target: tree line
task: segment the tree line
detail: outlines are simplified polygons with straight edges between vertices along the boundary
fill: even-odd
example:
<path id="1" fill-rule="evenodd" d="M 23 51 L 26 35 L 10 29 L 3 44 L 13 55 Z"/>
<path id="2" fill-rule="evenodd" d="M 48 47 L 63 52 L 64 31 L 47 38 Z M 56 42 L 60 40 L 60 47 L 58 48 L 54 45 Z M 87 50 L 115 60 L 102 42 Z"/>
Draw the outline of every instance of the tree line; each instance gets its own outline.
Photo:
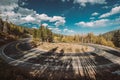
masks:
<path id="1" fill-rule="evenodd" d="M 102 35 L 99 35 L 97 36 L 92 33 L 89 33 L 85 35 L 77 35 L 69 36 L 59 35 L 55 35 L 54 37 L 54 41 L 59 42 L 70 42 L 70 43 L 72 42 L 77 43 L 75 42 L 80 43 L 90 43 L 103 45 L 107 46 L 114 47 L 114 45 L 112 41 L 110 40 L 105 39 Z"/>
<path id="2" fill-rule="evenodd" d="M 118 30 L 106 33 L 101 35 L 102 34 L 95 36 L 97 35 L 92 34 L 94 33 L 89 33 L 85 35 L 77 35 L 79 34 L 75 35 L 71 36 L 72 35 L 66 35 L 58 34 L 54 33 L 46 27 L 42 25 L 39 25 L 41 26 L 37 29 L 29 28 L 16 25 L 10 22 L 4 21 L 1 19 L 0 20 L 0 32 L 2 32 L 9 35 L 13 35 L 16 38 L 21 38 L 25 36 L 26 34 L 30 34 L 33 35 L 34 38 L 37 39 L 42 42 L 68 42 L 83 43 L 89 43 L 100 44 L 102 45 L 114 47 L 114 46 L 119 47 L 120 47 L 120 30 Z"/>
<path id="3" fill-rule="evenodd" d="M 30 28 L 16 25 L 12 23 L 7 21 L 8 20 L 4 21 L 0 18 L 0 34 L 4 33 L 5 34 L 9 36 L 11 35 L 12 36 L 17 39 L 25 37 L 28 33 L 29 34 L 33 35 L 34 38 L 39 38 L 40 41 L 45 42 L 52 42 L 53 40 L 53 34 L 51 30 L 50 30 L 46 27 L 42 25 L 40 25 L 39 29 Z"/>

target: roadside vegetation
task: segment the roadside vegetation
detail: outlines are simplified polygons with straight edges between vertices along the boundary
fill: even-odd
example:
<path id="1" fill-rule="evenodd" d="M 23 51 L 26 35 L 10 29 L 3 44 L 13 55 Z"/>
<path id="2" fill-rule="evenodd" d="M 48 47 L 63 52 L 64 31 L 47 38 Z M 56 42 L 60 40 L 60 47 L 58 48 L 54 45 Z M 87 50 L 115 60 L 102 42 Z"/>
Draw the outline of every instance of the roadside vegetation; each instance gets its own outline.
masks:
<path id="1" fill-rule="evenodd" d="M 99 44 L 112 47 L 120 47 L 120 30 L 118 30 L 107 33 L 101 35 L 97 35 L 97 36 L 92 33 L 89 33 L 85 35 L 75 35 L 71 36 L 59 34 L 54 33 L 46 27 L 42 25 L 41 25 L 39 29 L 28 28 L 26 27 L 19 26 L 7 21 L 7 18 L 4 22 L 1 18 L 0 21 L 0 47 L 10 42 L 23 38 L 30 37 L 26 34 L 30 34 L 33 35 L 33 41 L 31 42 L 34 47 L 37 47 L 43 49 L 50 50 L 52 48 L 58 47 L 58 52 L 63 51 L 66 53 L 68 52 L 73 53 L 78 53 L 80 52 L 89 50 L 87 46 L 82 47 L 71 44 L 68 43 L 90 43 Z M 28 78 L 31 79 L 31 78 L 30 74 L 25 71 L 22 70 L 22 69 L 8 65 L 5 61 L 0 58 L 0 79 L 5 80 L 27 80 Z M 33 76 L 32 79 L 34 79 Z M 81 48 L 78 48 L 79 47 Z"/>
<path id="2" fill-rule="evenodd" d="M 36 29 L 30 28 L 19 26 L 7 21 L 7 18 L 6 21 L 3 21 L 1 18 L 0 20 L 0 43 L 4 43 L 2 41 L 11 39 L 15 39 L 16 40 L 21 38 L 28 37 L 27 34 L 29 34 L 33 35 L 33 39 L 34 37 L 33 41 L 35 44 L 39 44 L 39 42 L 56 42 L 54 43 L 58 42 L 73 43 L 91 43 L 103 45 L 113 47 L 120 47 L 120 30 L 117 30 L 113 31 L 103 34 L 97 35 L 97 36 L 93 34 L 95 33 L 90 33 L 83 35 L 79 35 L 77 34 L 72 36 L 68 35 L 66 35 L 58 34 L 54 33 L 46 27 L 42 25 L 41 24 L 40 28 Z"/>

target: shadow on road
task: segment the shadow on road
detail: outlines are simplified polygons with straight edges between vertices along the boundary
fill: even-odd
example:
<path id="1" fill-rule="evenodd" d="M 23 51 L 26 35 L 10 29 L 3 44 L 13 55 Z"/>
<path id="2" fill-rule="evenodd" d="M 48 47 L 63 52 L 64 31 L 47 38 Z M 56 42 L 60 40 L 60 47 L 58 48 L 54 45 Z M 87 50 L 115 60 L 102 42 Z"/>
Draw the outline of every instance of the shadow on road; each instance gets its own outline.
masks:
<path id="1" fill-rule="evenodd" d="M 90 53 L 93 57 L 94 55 L 94 59 L 97 65 L 102 65 L 112 63 L 114 63 L 104 57 L 102 56 L 100 56 L 94 53 Z"/>
<path id="2" fill-rule="evenodd" d="M 120 52 L 118 52 L 114 50 L 103 50 L 114 55 L 120 57 Z"/>
<path id="3" fill-rule="evenodd" d="M 64 53 L 64 49 L 61 49 L 59 54 L 56 52 L 58 48 L 59 47 L 56 47 L 46 52 L 42 51 L 34 50 L 36 49 L 31 49 L 22 54 L 19 50 L 16 49 L 14 44 L 10 46 L 7 47 L 10 47 L 5 49 L 5 50 L 8 56 L 9 56 L 15 59 L 25 62 L 26 63 L 20 63 L 16 61 L 16 62 L 12 64 L 15 64 L 17 66 L 22 66 L 23 70 L 25 69 L 28 70 L 27 79 L 32 80 L 115 80 L 120 79 L 120 76 L 116 74 L 113 75 L 112 72 L 117 71 L 115 70 L 120 69 L 120 66 L 111 62 L 111 61 L 102 56 L 100 56 L 96 53 L 90 52 L 79 53 L 72 53 L 76 55 L 74 55 L 68 54 L 70 55 L 65 55 Z M 108 65 L 104 67 L 100 66 L 101 65 L 105 65 L 107 64 L 115 64 L 111 66 Z M 110 51 L 107 52 L 116 54 L 116 52 Z M 27 46 L 29 46 L 28 44 Z M 29 74 L 29 78 L 28 76 Z M 31 64 L 28 64 L 29 63 Z"/>

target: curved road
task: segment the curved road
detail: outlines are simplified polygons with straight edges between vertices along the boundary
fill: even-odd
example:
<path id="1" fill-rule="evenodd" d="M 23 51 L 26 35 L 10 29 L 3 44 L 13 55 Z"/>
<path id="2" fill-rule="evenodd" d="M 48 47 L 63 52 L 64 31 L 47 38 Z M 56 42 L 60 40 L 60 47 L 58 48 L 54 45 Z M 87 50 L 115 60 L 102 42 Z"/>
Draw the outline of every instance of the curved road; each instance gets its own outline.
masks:
<path id="1" fill-rule="evenodd" d="M 105 69 L 108 68 L 112 68 L 113 65 L 115 65 L 118 67 L 120 67 L 120 51 L 117 50 L 112 48 L 100 45 L 94 44 L 84 44 L 82 45 L 87 45 L 94 48 L 95 50 L 91 52 L 86 52 L 75 55 L 57 55 L 53 53 L 55 52 L 49 52 L 41 51 L 35 48 L 32 48 L 30 44 L 29 43 L 31 39 L 32 38 L 27 38 L 25 39 L 24 39 L 10 43 L 4 46 L 0 49 L 0 55 L 4 60 L 10 64 L 15 66 L 19 66 L 23 67 L 27 69 L 32 69 L 34 73 L 39 74 L 39 76 L 44 77 L 47 75 L 47 76 L 51 78 L 51 74 L 52 76 L 56 76 L 59 80 L 60 79 L 64 77 L 65 79 L 66 75 L 68 79 L 72 79 L 77 77 L 73 77 L 74 74 L 79 75 L 80 78 L 82 78 L 82 76 L 88 76 L 83 78 L 85 78 L 84 80 L 90 79 L 88 80 L 95 79 L 96 79 L 96 75 L 104 72 L 104 68 Z M 117 70 L 113 70 L 115 71 L 110 73 L 113 73 Z M 57 75 L 56 74 L 56 73 L 60 75 L 59 76 Z M 103 71 L 101 71 L 102 69 Z"/>

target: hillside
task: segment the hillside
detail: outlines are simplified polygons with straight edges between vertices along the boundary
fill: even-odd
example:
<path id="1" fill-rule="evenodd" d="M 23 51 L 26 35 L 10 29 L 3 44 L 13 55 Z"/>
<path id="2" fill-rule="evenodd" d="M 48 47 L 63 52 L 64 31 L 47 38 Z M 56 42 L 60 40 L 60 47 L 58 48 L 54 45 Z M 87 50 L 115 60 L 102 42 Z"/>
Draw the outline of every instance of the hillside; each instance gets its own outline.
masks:
<path id="1" fill-rule="evenodd" d="M 117 31 L 120 31 L 120 29 L 115 30 L 111 31 L 110 31 L 103 34 L 101 35 L 108 40 L 112 40 L 114 35 Z"/>
<path id="2" fill-rule="evenodd" d="M 5 44 L 3 43 L 7 43 L 4 41 L 11 41 L 26 37 L 27 37 L 27 34 L 29 34 L 33 35 L 34 39 L 37 39 L 39 42 L 63 42 L 67 43 L 65 42 L 76 43 L 88 43 L 99 44 L 107 46 L 114 47 L 114 44 L 113 44 L 115 40 L 113 40 L 113 37 L 114 33 L 118 31 L 118 30 L 111 31 L 98 36 L 94 35 L 96 34 L 90 33 L 89 33 L 85 35 L 78 35 L 80 34 L 69 36 L 71 35 L 66 35 L 56 34 L 51 31 L 53 30 L 49 30 L 47 26 L 43 26 L 42 23 L 38 29 L 29 28 L 21 26 L 19 26 L 7 21 L 8 20 L 4 21 L 1 18 L 0 21 L 0 45 Z M 35 40 L 33 41 L 36 42 Z M 117 47 L 119 47 L 118 45 Z M 120 32 L 120 29 L 119 30 Z"/>
<path id="3" fill-rule="evenodd" d="M 34 38 L 39 38 L 39 40 L 44 41 L 50 41 L 48 42 L 52 41 L 52 35 L 53 33 L 48 28 L 41 25 L 39 29 L 35 29 L 22 26 L 19 26 L 7 21 L 8 20 L 4 21 L 0 18 L 0 44 L 1 46 L 6 43 L 8 43 L 12 41 L 27 37 L 28 37 L 28 34 L 33 35 Z"/>

